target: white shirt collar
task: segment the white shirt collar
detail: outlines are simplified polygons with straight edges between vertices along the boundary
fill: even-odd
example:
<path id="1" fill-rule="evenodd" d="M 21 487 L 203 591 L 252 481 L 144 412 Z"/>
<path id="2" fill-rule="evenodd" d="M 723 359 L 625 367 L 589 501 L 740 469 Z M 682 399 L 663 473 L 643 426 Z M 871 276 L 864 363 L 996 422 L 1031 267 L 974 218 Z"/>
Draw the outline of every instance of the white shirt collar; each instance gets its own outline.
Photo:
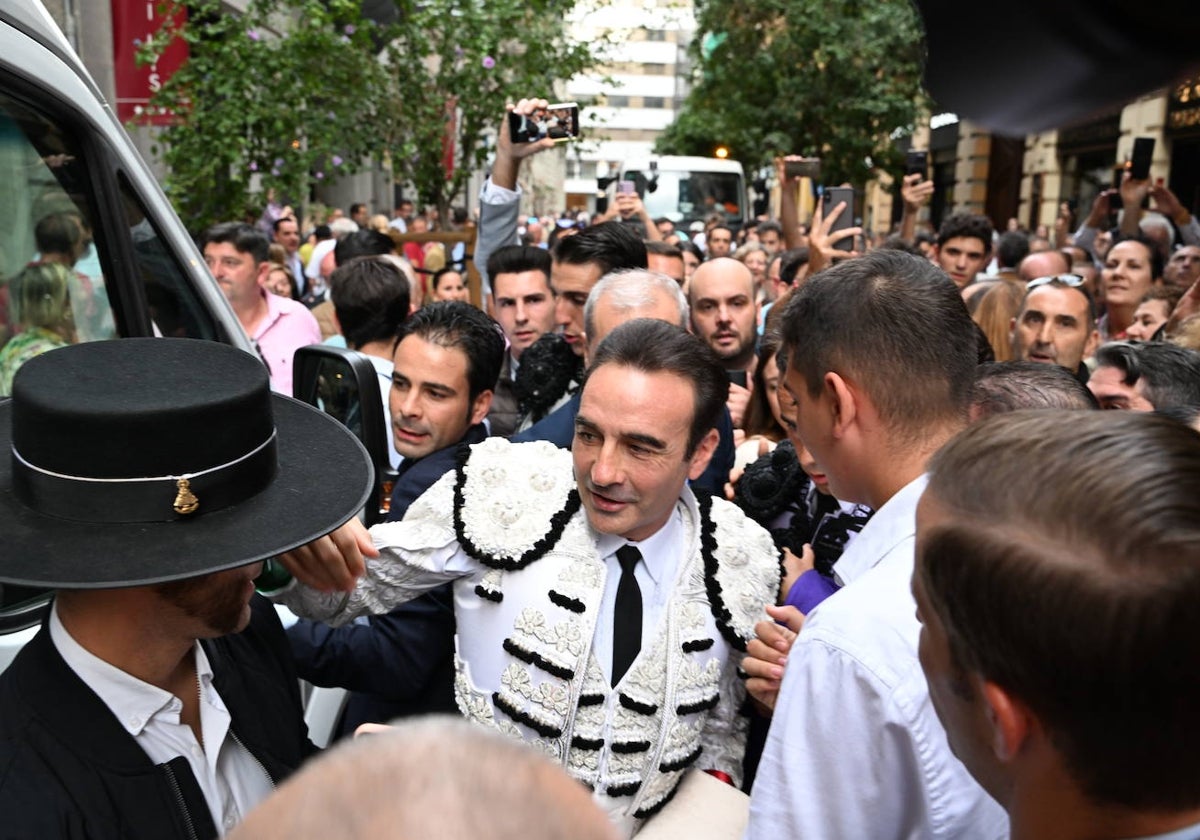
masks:
<path id="1" fill-rule="evenodd" d="M 618 535 L 600 534 L 597 544 L 600 557 L 607 558 L 624 545 L 632 545 L 640 551 L 646 570 L 656 585 L 661 583 L 663 573 L 673 552 L 679 553 L 683 537 L 681 502 L 677 503 L 671 515 L 663 526 L 656 532 L 642 541 L 630 541 Z"/>
<path id="2" fill-rule="evenodd" d="M 873 516 L 854 539 L 834 566 L 834 573 L 843 585 L 849 584 L 872 568 L 896 545 L 904 540 L 912 537 L 915 532 L 915 510 L 920 497 L 924 490 L 928 480 L 927 474 L 921 474 L 894 494 Z"/>
<path id="3" fill-rule="evenodd" d="M 49 623 L 51 640 L 67 664 L 101 699 L 131 736 L 136 738 L 154 716 L 161 713 L 169 722 L 178 723 L 183 704 L 171 693 L 137 678 L 92 654 L 76 641 L 61 622 L 56 601 L 52 607 Z M 211 686 L 213 674 L 209 660 L 197 641 L 193 648 L 198 679 Z"/>

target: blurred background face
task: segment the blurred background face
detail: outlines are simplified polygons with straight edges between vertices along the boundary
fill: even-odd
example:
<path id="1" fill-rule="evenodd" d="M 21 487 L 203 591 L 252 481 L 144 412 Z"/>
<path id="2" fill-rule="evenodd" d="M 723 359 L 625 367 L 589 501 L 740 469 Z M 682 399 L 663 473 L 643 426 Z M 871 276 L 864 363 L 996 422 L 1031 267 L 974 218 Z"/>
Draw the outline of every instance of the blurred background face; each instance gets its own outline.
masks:
<path id="1" fill-rule="evenodd" d="M 469 293 L 461 273 L 451 271 L 439 276 L 434 292 L 434 299 L 441 301 L 454 301 L 469 302 Z"/>

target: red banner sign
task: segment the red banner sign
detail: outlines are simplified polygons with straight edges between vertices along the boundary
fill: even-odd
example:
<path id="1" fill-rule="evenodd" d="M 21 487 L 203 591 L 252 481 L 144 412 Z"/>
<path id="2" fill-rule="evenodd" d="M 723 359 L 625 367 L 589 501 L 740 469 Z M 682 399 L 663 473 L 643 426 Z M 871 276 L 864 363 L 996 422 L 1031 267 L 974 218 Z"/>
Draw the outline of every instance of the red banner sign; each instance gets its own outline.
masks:
<path id="1" fill-rule="evenodd" d="M 139 47 L 152 35 L 160 30 L 167 17 L 160 13 L 158 0 L 112 0 L 114 51 L 114 66 L 117 114 L 120 121 L 147 124 L 165 124 L 171 121 L 172 115 L 168 113 L 152 113 L 149 104 L 150 96 L 188 59 L 187 44 L 178 38 L 171 43 L 155 64 L 139 66 L 136 57 Z M 176 24 L 182 24 L 187 13 L 181 5 L 173 7 L 172 16 Z"/>

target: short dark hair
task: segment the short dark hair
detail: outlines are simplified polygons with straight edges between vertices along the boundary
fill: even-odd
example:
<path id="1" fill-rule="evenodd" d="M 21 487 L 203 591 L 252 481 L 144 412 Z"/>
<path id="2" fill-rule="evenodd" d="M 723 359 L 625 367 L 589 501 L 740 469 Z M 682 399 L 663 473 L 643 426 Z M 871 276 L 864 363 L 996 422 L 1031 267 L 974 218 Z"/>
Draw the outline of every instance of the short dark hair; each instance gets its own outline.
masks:
<path id="1" fill-rule="evenodd" d="M 239 222 L 227 222 L 214 225 L 205 231 L 202 241 L 202 248 L 209 244 L 232 244 L 237 252 L 250 254 L 256 265 L 265 262 L 269 259 L 270 242 L 262 232 L 253 226 Z"/>
<path id="2" fill-rule="evenodd" d="M 699 261 L 703 261 L 704 254 L 695 243 L 689 240 L 690 241 L 681 241 L 678 247 L 682 256 L 682 252 L 686 251 L 690 253 Z"/>
<path id="3" fill-rule="evenodd" d="M 358 257 L 369 256 L 376 256 L 395 253 L 395 244 L 391 238 L 381 232 L 371 229 L 360 229 L 341 238 L 337 243 L 334 249 L 335 262 L 339 265 L 343 265 Z"/>
<path id="4" fill-rule="evenodd" d="M 783 349 L 790 367 L 803 376 L 811 396 L 820 393 L 826 372 L 837 371 L 858 381 L 871 397 L 890 431 L 906 439 L 923 437 L 930 424 L 961 422 L 967 415 L 977 356 L 977 333 L 958 289 L 945 273 L 925 259 L 899 251 L 879 250 L 838 264 L 811 277 L 788 299 L 780 327 Z"/>
<path id="5" fill-rule="evenodd" d="M 397 334 L 396 345 L 411 335 L 442 347 L 459 349 L 467 357 L 467 372 L 469 388 L 469 399 L 473 402 L 480 393 L 495 389 L 502 365 L 505 348 L 505 340 L 500 326 L 473 305 L 459 301 L 438 301 L 425 305 L 401 324 Z"/>
<path id="6" fill-rule="evenodd" d="M 650 240 L 645 242 L 648 254 L 653 254 L 669 258 L 678 259 L 682 259 L 682 250 L 678 247 L 663 241 L 654 240 Z"/>
<path id="7" fill-rule="evenodd" d="M 34 231 L 35 244 L 39 252 L 44 256 L 48 254 L 73 254 L 82 237 L 82 228 L 77 214 L 66 212 L 54 212 L 43 217 L 36 223 Z"/>
<path id="8" fill-rule="evenodd" d="M 1144 397 L 1157 409 L 1178 406 L 1200 406 L 1200 352 L 1164 342 L 1117 341 L 1102 345 L 1096 353 L 1097 367 L 1113 367 L 1122 372 L 1124 385 L 1133 386 L 1141 380 Z"/>
<path id="9" fill-rule="evenodd" d="M 966 237 L 979 239 L 982 243 L 985 251 L 990 252 L 994 230 L 990 221 L 987 217 L 976 214 L 958 213 L 947 217 L 943 222 L 938 231 L 936 242 L 939 248 L 943 246 L 951 239 L 959 237 Z"/>
<path id="10" fill-rule="evenodd" d="M 794 286 L 796 278 L 801 268 L 809 263 L 810 253 L 808 247 L 801 247 L 787 250 L 776 256 L 780 257 L 780 280 L 788 286 Z"/>
<path id="11" fill-rule="evenodd" d="M 400 325 L 408 316 L 411 292 L 407 278 L 393 262 L 375 257 L 358 257 L 338 267 L 330 277 L 330 297 L 347 344 L 353 350 L 372 342 L 394 339 Z"/>
<path id="12" fill-rule="evenodd" d="M 334 237 L 332 231 L 329 225 L 325 224 L 322 224 L 315 227 L 313 231 L 313 235 L 318 241 L 327 240 Z"/>
<path id="13" fill-rule="evenodd" d="M 290 215 L 285 215 L 275 220 L 272 224 L 272 228 L 273 232 L 278 233 L 281 224 L 285 222 L 289 222 L 299 225 L 295 217 Z"/>
<path id="14" fill-rule="evenodd" d="M 729 389 L 728 376 L 720 360 L 708 345 L 681 327 L 658 319 L 637 318 L 620 325 L 601 341 L 587 373 L 587 377 L 603 365 L 612 364 L 631 368 L 647 373 L 671 373 L 689 382 L 695 393 L 694 409 L 685 458 L 691 457 L 706 434 L 717 426 L 724 411 Z M 588 384 L 586 375 L 581 390 Z"/>
<path id="15" fill-rule="evenodd" d="M 774 232 L 782 238 L 783 236 L 783 228 L 779 222 L 772 220 L 768 220 L 759 223 L 755 229 L 756 234 L 761 237 L 764 233 Z"/>
<path id="16" fill-rule="evenodd" d="M 615 270 L 648 267 L 646 246 L 640 236 L 628 225 L 613 221 L 589 227 L 572 236 L 558 239 L 554 249 L 553 256 L 554 261 L 575 265 L 596 264 L 604 275 Z"/>
<path id="17" fill-rule="evenodd" d="M 1000 235 L 997 245 L 996 254 L 998 265 L 1002 268 L 1016 269 L 1024 257 L 1028 255 L 1030 250 L 1028 236 L 1022 233 L 1014 231 L 1007 231 Z"/>
<path id="18" fill-rule="evenodd" d="M 497 276 L 501 274 L 518 274 L 530 271 L 540 271 L 549 280 L 552 264 L 552 260 L 548 250 L 534 246 L 512 245 L 500 248 L 492 252 L 487 260 L 486 271 L 494 291 Z"/>
<path id="19" fill-rule="evenodd" d="M 1200 724 L 1195 713 L 1200 652 L 1200 435 L 1175 421 L 1147 413 L 1035 411 L 1000 415 L 969 427 L 932 458 L 927 494 L 947 516 L 948 523 L 921 536 L 915 571 L 932 610 L 947 632 L 957 694 L 972 697 L 971 672 L 1001 687 L 1032 709 L 1085 796 L 1094 802 L 1132 809 L 1176 810 L 1200 806 Z"/>
<path id="20" fill-rule="evenodd" d="M 1024 361 L 981 363 L 977 368 L 972 394 L 973 413 L 977 419 L 1024 409 L 1048 409 L 1052 408 L 1080 410 L 1099 409 L 1099 404 L 1088 388 L 1071 372 L 1057 365 Z"/>
<path id="21" fill-rule="evenodd" d="M 729 233 L 732 239 L 733 235 L 733 230 L 724 223 L 720 223 L 711 228 L 711 230 L 707 233 L 710 238 L 712 233 L 718 230 L 723 230 Z"/>
<path id="22" fill-rule="evenodd" d="M 366 210 L 366 203 L 357 202 L 350 205 L 348 215 L 352 216 L 361 209 Z"/>

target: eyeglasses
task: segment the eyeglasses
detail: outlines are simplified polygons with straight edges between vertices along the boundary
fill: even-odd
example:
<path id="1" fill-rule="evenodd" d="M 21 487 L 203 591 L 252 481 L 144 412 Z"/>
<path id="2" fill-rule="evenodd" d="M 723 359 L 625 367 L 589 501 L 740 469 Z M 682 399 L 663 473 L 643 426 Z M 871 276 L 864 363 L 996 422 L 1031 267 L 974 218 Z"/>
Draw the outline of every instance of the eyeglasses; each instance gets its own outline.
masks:
<path id="1" fill-rule="evenodd" d="M 1076 288 L 1084 285 L 1086 281 L 1082 276 L 1075 274 L 1060 274 L 1062 275 L 1045 276 L 1034 279 L 1028 282 L 1027 287 L 1027 291 L 1031 291 L 1039 287 L 1052 283 L 1058 283 L 1069 287 Z"/>

